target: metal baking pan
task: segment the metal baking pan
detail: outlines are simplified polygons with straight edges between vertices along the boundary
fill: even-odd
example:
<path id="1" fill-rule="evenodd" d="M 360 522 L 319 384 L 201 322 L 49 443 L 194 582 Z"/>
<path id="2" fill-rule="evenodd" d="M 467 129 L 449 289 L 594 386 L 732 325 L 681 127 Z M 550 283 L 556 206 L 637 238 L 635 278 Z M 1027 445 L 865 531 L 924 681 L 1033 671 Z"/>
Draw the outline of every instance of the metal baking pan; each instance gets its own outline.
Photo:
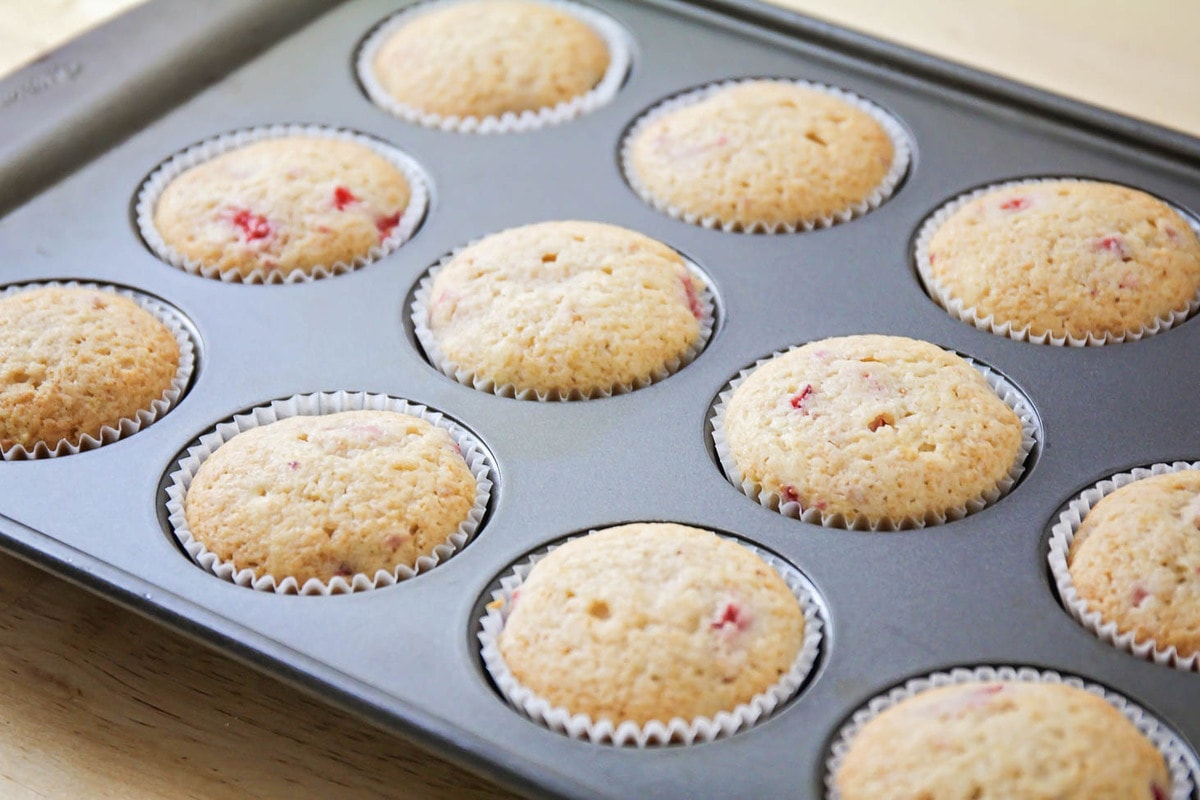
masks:
<path id="1" fill-rule="evenodd" d="M 166 300 L 190 318 L 200 339 L 198 372 L 185 399 L 155 425 L 115 444 L 63 458 L 0 463 L 0 547 L 317 695 L 509 787 L 537 796 L 820 796 L 828 741 L 865 700 L 913 676 L 956 665 L 1009 664 L 1055 669 L 1110 687 L 1146 707 L 1195 747 L 1200 741 L 1200 677 L 1143 661 L 1097 640 L 1059 607 L 1045 568 L 1047 531 L 1061 506 L 1088 484 L 1131 467 L 1200 457 L 1194 398 L 1200 394 L 1200 323 L 1192 321 L 1138 342 L 1082 349 L 1031 345 L 984 333 L 951 318 L 924 295 L 911 264 L 912 235 L 931 209 L 966 189 L 1010 178 L 1049 175 L 1096 177 L 1143 188 L 1186 209 L 1200 209 L 1200 141 L 1034 91 L 754 3 L 590 0 L 625 26 L 635 41 L 634 67 L 615 101 L 573 122 L 531 133 L 490 136 L 452 134 L 405 124 L 370 104 L 355 81 L 352 58 L 365 33 L 400 6 L 397 0 L 214 2 L 200 21 L 184 0 L 158 0 L 0 82 L 0 275 L 3 283 L 72 278 L 126 285 Z M 474 636 L 477 614 L 495 577 L 521 556 L 572 533 L 631 520 L 671 520 L 737 534 L 795 563 L 821 592 L 829 623 L 819 665 L 798 695 L 767 721 L 716 743 L 637 750 L 577 742 L 523 718 L 498 697 L 481 668 Z M 476 539 L 444 565 L 392 588 L 332 597 L 281 596 L 241 588 L 207 574 L 185 558 L 164 527 L 163 482 L 180 452 L 220 420 L 278 397 L 337 388 L 388 393 L 439 409 L 476 432 L 497 459 L 497 486 L 489 516 Z M 737 371 L 774 350 L 817 338 L 863 332 L 902 334 L 935 342 L 993 366 L 1027 393 L 1041 421 L 1044 439 L 1022 482 L 994 507 L 940 527 L 880 534 L 825 529 L 783 517 L 744 497 L 721 476 L 706 440 L 706 420 L 715 394 Z M 584 402 L 538 403 L 494 397 L 454 383 L 426 364 L 412 336 L 406 303 L 420 275 L 446 252 L 484 234 L 529 222 L 568 218 L 597 219 L 640 230 L 684 252 L 712 277 L 721 315 L 714 337 L 697 361 L 665 381 L 626 395 Z M 258 286 L 203 280 L 162 264 L 143 245 L 131 220 L 132 198 L 154 165 L 201 139 L 236 129 L 293 121 L 349 128 L 391 142 L 416 158 L 433 178 L 432 206 L 418 235 L 386 259 L 346 275 L 305 284 Z M 796 235 L 732 235 L 674 221 L 638 201 L 619 173 L 617 147 L 630 121 L 665 96 L 714 80 L 750 76 L 796 77 L 846 88 L 884 106 L 904 123 L 916 146 L 906 183 L 880 209 L 847 224 Z"/>

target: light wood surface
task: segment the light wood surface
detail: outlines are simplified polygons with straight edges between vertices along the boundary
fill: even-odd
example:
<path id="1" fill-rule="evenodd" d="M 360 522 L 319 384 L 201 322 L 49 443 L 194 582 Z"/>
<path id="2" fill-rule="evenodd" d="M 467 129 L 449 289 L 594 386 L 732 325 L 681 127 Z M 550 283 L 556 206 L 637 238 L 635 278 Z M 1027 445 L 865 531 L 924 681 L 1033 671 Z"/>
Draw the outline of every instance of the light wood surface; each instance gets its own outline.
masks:
<path id="1" fill-rule="evenodd" d="M 385 797 L 444 798 L 507 797 L 505 792 L 387 734 L 311 700 L 300 693 L 11 558 L 0 555 L 0 796 L 9 800 L 41 798 L 362 798 Z M 1200 135 L 1200 50 L 1192 41 L 1200 25 L 1200 3 L 1123 0 L 778 0 L 781 4 L 1064 94 Z M 7 71 L 137 0 L 0 0 L 0 73 Z"/>

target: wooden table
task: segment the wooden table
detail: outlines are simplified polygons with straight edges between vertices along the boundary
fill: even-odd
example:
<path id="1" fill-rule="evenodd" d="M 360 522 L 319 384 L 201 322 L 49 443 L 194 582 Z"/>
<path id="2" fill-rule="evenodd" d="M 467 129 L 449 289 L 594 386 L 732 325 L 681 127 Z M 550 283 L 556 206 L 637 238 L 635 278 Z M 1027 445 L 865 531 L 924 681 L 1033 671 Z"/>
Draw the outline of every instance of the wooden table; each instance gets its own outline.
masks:
<path id="1" fill-rule="evenodd" d="M 32 798 L 373 798 L 383 796 L 423 798 L 508 797 L 508 793 L 402 741 L 325 706 L 292 689 L 14 559 L 0 555 L 0 796 L 9 800 Z M 1200 3 L 1120 0 L 778 0 L 782 4 L 918 48 L 1200 136 L 1200 51 L 1192 40 L 1200 25 Z M 111 12 L 141 0 L 0 0 L 0 74 Z"/>

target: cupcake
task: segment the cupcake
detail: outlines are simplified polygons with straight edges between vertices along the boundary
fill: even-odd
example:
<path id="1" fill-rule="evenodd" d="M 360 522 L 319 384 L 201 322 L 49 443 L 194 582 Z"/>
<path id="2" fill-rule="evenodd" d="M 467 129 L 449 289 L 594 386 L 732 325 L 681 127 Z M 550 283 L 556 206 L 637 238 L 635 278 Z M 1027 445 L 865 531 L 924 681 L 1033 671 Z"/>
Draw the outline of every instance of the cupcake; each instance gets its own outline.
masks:
<path id="1" fill-rule="evenodd" d="M 712 303 L 701 278 L 676 251 L 644 235 L 617 226 L 567 220 L 530 225 L 493 234 L 456 253 L 432 273 L 416 296 L 414 319 L 417 335 L 432 363 L 448 375 L 481 390 L 525 398 L 554 399 L 584 398 L 629 391 L 663 378 L 694 358 L 712 330 Z"/>
<path id="2" fill-rule="evenodd" d="M 839 800 L 888 798 L 892 800 L 960 800 L 964 798 L 1055 798 L 1059 800 L 1164 800 L 1190 797 L 1190 784 L 1180 793 L 1163 753 L 1130 717 L 1142 718 L 1140 712 L 1123 713 L 1102 695 L 1072 685 L 1031 680 L 970 680 L 926 688 L 883 703 L 882 713 L 866 713 L 867 719 L 851 734 L 832 776 L 833 797 Z"/>
<path id="3" fill-rule="evenodd" d="M 1188 222 L 1167 204 L 1143 192 L 1110 183 L 1076 180 L 1045 180 L 989 188 L 952 202 L 933 216 L 918 236 L 917 264 L 930 295 L 954 315 L 987 331 L 1040 343 L 1096 344 L 1139 337 L 1176 324 L 1196 309 L 1200 289 L 1200 241 Z"/>
<path id="4" fill-rule="evenodd" d="M 1186 669 L 1200 665 L 1200 468 L 1175 470 L 1163 465 L 1161 475 L 1145 470 L 1119 476 L 1086 492 L 1082 504 L 1076 504 L 1055 529 L 1051 544 L 1060 556 L 1050 559 L 1065 603 L 1074 614 L 1104 638 L 1129 649 L 1142 650 L 1161 663 L 1173 663 Z M 1071 517 L 1082 512 L 1082 523 L 1071 525 Z"/>
<path id="5" fill-rule="evenodd" d="M 698 528 L 666 523 L 636 523 L 597 531 L 559 546 L 535 562 L 522 581 L 499 593 L 483 635 L 485 661 L 502 692 L 522 711 L 550 725 L 593 740 L 647 743 L 649 726 L 656 727 L 659 741 L 691 741 L 731 732 L 765 715 L 797 689 L 815 657 L 820 624 L 792 569 L 787 569 L 791 582 L 752 549 Z M 698 719 L 708 728 L 707 737 L 697 733 Z"/>
<path id="6" fill-rule="evenodd" d="M 288 128 L 256 130 L 207 142 L 174 158 L 148 180 L 139 199 L 139 222 L 149 245 L 165 260 L 188 271 L 210 277 L 248 282 L 291 282 L 342 273 L 382 256 L 411 236 L 424 213 L 425 191 L 415 166 L 406 157 L 364 137 L 320 129 Z"/>
<path id="7" fill-rule="evenodd" d="M 180 397 L 189 376 L 192 353 L 183 351 L 180 339 L 187 340 L 181 329 L 174 330 L 131 298 L 109 290 L 76 286 L 47 285 L 0 295 L 0 450 L 6 458 L 20 454 L 58 455 L 107 442 L 150 423 Z"/>
<path id="8" fill-rule="evenodd" d="M 831 526 L 877 529 L 918 527 L 960 517 L 995 500 L 1014 483 L 1032 446 L 1032 416 L 1021 399 L 992 372 L 988 378 L 968 361 L 935 345 L 899 336 L 859 335 L 817 341 L 772 357 L 754 368 L 716 409 L 714 436 L 721 463 L 731 481 L 751 497 L 786 514 Z M 1025 420 L 1013 410 L 1020 403 Z M 996 381 L 1006 399 L 988 381 Z"/>
<path id="9" fill-rule="evenodd" d="M 272 419 L 273 411 L 242 417 L 232 431 L 217 430 L 216 441 L 202 443 L 173 477 L 171 520 L 181 541 L 203 566 L 241 584 L 279 591 L 342 591 L 393 582 L 434 564 L 464 542 L 481 517 L 488 497 L 487 467 L 469 461 L 448 427 L 385 406 L 321 413 L 291 407 L 282 418 Z"/>
<path id="10" fill-rule="evenodd" d="M 755 80 L 711 86 L 663 103 L 637 122 L 623 145 L 624 169 L 630 184 L 645 201 L 679 219 L 729 231 L 792 231 L 827 226 L 868 212 L 894 191 L 908 166 L 908 146 L 899 125 L 880 109 L 846 92 L 799 82 L 775 80 Z"/>
<path id="11" fill-rule="evenodd" d="M 499 132 L 566 120 L 606 101 L 615 93 L 627 69 L 628 53 L 620 28 L 608 18 L 589 9 L 569 3 L 528 0 L 468 0 L 464 2 L 435 2 L 400 13 L 369 37 L 360 53 L 358 70 L 368 94 L 378 105 L 410 121 L 451 129 Z"/>

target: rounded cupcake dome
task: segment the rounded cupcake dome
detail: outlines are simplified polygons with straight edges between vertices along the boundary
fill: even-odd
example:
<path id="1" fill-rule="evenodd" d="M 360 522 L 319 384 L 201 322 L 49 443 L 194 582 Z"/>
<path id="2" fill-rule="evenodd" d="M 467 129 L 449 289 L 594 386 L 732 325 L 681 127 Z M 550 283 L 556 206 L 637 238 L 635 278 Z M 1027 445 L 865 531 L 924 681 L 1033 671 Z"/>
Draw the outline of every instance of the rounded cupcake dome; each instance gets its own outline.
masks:
<path id="1" fill-rule="evenodd" d="M 523 0 L 487 0 L 436 4 L 425 10 L 408 12 L 400 25 L 380 44 L 368 69 L 383 92 L 392 100 L 418 112 L 458 118 L 483 118 L 553 107 L 583 95 L 600 82 L 609 66 L 610 56 L 603 37 L 561 5 Z"/>
<path id="2" fill-rule="evenodd" d="M 781 506 L 792 503 L 825 519 L 841 520 L 848 527 L 888 528 L 922 524 L 964 514 L 972 503 L 994 500 L 1010 484 L 1027 451 L 1023 421 L 973 365 L 957 355 L 930 343 L 896 336 L 858 335 L 815 341 L 768 359 L 737 384 L 716 424 L 724 466 L 734 482 L 760 498 L 775 497 Z"/>
<path id="3" fill-rule="evenodd" d="M 732 230 L 789 230 L 822 226 L 860 214 L 882 201 L 895 188 L 907 162 L 907 151 L 898 154 L 894 136 L 881 121 L 884 112 L 868 113 L 865 101 L 821 88 L 786 81 L 755 80 L 714 87 L 676 99 L 651 112 L 632 131 L 624 146 L 625 170 L 632 186 L 651 204 L 675 216 Z"/>
<path id="4" fill-rule="evenodd" d="M 187 490 L 183 506 L 189 535 L 223 562 L 281 582 L 291 577 L 300 585 L 311 579 L 322 581 L 411 567 L 456 533 L 476 504 L 476 480 L 449 431 L 415 416 L 392 411 L 354 410 L 328 414 L 292 416 L 240 432 L 220 446 L 200 464 Z"/>
<path id="5" fill-rule="evenodd" d="M 771 689 L 791 670 L 805 640 L 805 618 L 797 598 L 778 572 L 747 548 L 698 528 L 668 523 L 636 523 L 597 531 L 559 546 L 537 562 L 516 592 L 498 644 L 506 667 L 523 687 L 573 715 L 586 714 L 593 721 L 646 723 L 709 716 L 732 710 Z"/>
<path id="6" fill-rule="evenodd" d="M 1112 183 L 1076 180 L 1051 180 L 1010 184 L 986 191 L 948 210 L 929 236 L 917 263 L 934 298 L 944 305 L 962 306 L 962 318 L 1020 332 L 1032 338 L 1043 337 L 1102 340 L 1143 331 L 1188 310 L 1200 291 L 1200 241 L 1188 222 L 1168 204 L 1144 192 Z"/>
<path id="7" fill-rule="evenodd" d="M 1120 711 L 1102 697 L 1075 686 L 1030 681 L 972 681 L 929 689 L 905 698 L 870 719 L 850 738 L 844 758 L 833 777 L 837 800 L 862 800 L 886 797 L 895 800 L 939 800 L 953 798 L 1058 798 L 1062 800 L 1164 800 L 1172 796 L 1172 778 L 1162 752 Z"/>
<path id="8" fill-rule="evenodd" d="M 595 396 L 630 390 L 667 376 L 695 356 L 711 329 L 711 308 L 703 283 L 678 253 L 656 240 L 624 228 L 592 222 L 566 221 L 534 224 L 493 234 L 459 251 L 432 272 L 426 295 L 414 310 L 418 333 L 432 362 L 448 374 L 486 390 L 547 399 Z"/>
<path id="9" fill-rule="evenodd" d="M 43 443 L 52 451 L 61 440 L 76 445 L 85 435 L 99 440 L 103 428 L 115 428 L 164 398 L 180 370 L 180 344 L 168 326 L 129 298 L 107 290 L 60 286 L 47 286 L 14 292 L 0 299 L 0 451 L 19 446 L 29 451 Z"/>
<path id="10" fill-rule="evenodd" d="M 1115 623 L 1119 634 L 1133 633 L 1136 641 L 1152 641 L 1159 651 L 1174 647 L 1181 660 L 1200 653 L 1200 470 L 1190 469 L 1147 477 L 1115 489 L 1087 512 L 1070 545 L 1067 564 L 1071 581 L 1088 612 L 1097 611 L 1104 623 Z"/>
<path id="11" fill-rule="evenodd" d="M 161 239 L 164 256 L 191 270 L 223 279 L 271 281 L 324 275 L 361 264 L 411 225 L 409 204 L 414 192 L 405 174 L 395 163 L 362 142 L 322 135 L 284 135 L 235 146 L 187 168 L 167 182 L 151 208 L 153 235 Z"/>

